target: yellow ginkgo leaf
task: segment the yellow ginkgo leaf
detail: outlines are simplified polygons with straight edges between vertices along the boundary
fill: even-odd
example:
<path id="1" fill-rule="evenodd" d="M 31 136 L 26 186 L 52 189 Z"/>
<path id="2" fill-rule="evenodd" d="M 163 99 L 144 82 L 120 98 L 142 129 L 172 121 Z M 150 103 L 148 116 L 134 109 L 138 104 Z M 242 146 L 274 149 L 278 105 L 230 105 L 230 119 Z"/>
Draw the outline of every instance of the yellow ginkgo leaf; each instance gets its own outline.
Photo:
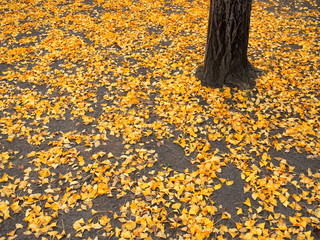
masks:
<path id="1" fill-rule="evenodd" d="M 82 227 L 82 225 L 86 224 L 85 223 L 83 218 L 82 218 L 78 220 L 73 223 L 73 228 L 77 231 L 81 231 Z"/>
<path id="2" fill-rule="evenodd" d="M 198 208 L 200 207 L 196 205 L 192 205 L 189 211 L 189 214 L 194 215 L 196 215 L 198 212 L 200 208 Z"/>
<path id="3" fill-rule="evenodd" d="M 248 197 L 244 203 L 246 205 L 250 207 L 251 207 L 251 202 L 249 198 Z"/>

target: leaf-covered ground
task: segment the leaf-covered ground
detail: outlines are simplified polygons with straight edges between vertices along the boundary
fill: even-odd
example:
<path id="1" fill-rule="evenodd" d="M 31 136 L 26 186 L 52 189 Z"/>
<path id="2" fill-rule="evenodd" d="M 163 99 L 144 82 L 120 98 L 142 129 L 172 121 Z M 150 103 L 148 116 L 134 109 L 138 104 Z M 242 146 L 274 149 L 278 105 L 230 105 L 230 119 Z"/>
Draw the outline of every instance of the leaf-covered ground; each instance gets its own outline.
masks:
<path id="1" fill-rule="evenodd" d="M 264 71 L 254 90 L 242 91 L 228 88 L 212 89 L 202 87 L 193 72 L 203 60 L 206 36 L 209 1 L 188 0 L 7 0 L 0 2 L 0 239 L 218 239 L 319 239 L 320 212 L 319 201 L 320 135 L 319 12 L 315 1 L 256 1 L 253 5 L 249 55 L 254 66 Z"/>

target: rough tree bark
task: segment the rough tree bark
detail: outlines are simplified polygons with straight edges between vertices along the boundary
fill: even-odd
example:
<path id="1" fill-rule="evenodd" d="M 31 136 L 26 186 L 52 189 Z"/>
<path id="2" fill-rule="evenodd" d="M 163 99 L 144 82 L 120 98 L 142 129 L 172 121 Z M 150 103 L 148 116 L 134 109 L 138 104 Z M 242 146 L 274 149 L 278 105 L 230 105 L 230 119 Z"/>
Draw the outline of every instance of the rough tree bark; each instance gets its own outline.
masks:
<path id="1" fill-rule="evenodd" d="M 257 78 L 257 70 L 249 63 L 247 54 L 249 35 L 250 19 L 252 0 L 210 0 L 210 8 L 206 48 L 204 66 L 199 66 L 196 72 L 196 76 L 200 79 L 203 85 L 213 87 L 221 87 L 225 85 L 242 89 L 246 89 L 254 87 L 255 83 L 254 78 Z"/>

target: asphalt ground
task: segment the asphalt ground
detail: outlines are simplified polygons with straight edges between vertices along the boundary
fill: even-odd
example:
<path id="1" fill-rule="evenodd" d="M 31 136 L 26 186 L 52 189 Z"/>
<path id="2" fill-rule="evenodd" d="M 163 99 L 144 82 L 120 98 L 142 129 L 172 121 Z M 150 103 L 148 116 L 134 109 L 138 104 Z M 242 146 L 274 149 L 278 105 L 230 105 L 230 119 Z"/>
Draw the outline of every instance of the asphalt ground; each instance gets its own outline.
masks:
<path id="1" fill-rule="evenodd" d="M 265 71 L 255 89 L 247 91 L 226 88 L 220 89 L 207 89 L 200 86 L 193 73 L 203 59 L 206 31 L 208 3 L 197 1 L 127 1 L 59 1 L 9 1 L 1 3 L 0 74 L 0 239 L 232 239 L 320 239 L 319 180 L 320 176 L 319 139 L 319 40 L 317 27 L 319 23 L 318 1 L 259 1 L 254 3 L 250 55 L 255 66 Z"/>

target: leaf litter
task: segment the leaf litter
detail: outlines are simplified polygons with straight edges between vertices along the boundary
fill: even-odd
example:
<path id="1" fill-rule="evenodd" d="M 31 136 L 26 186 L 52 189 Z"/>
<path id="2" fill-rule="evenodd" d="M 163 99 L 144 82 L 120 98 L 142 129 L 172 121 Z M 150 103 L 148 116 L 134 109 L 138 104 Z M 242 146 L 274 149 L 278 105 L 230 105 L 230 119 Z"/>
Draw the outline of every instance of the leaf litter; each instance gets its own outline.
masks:
<path id="1" fill-rule="evenodd" d="M 312 1 L 286 4 L 276 1 L 256 1 L 253 6 L 249 53 L 252 63 L 265 73 L 258 78 L 255 90 L 241 91 L 229 88 L 213 89 L 204 88 L 194 76 L 194 70 L 203 61 L 209 2 L 199 1 L 171 0 L 148 1 L 60 0 L 9 0 L 1 3 L 0 84 L 0 215 L 1 239 L 141 239 L 317 239 L 320 222 L 319 193 L 320 164 L 319 119 L 319 44 L 318 13 L 316 2 Z M 232 196 L 223 196 L 232 189 L 238 193 L 238 201 L 226 206 L 224 199 Z"/>

